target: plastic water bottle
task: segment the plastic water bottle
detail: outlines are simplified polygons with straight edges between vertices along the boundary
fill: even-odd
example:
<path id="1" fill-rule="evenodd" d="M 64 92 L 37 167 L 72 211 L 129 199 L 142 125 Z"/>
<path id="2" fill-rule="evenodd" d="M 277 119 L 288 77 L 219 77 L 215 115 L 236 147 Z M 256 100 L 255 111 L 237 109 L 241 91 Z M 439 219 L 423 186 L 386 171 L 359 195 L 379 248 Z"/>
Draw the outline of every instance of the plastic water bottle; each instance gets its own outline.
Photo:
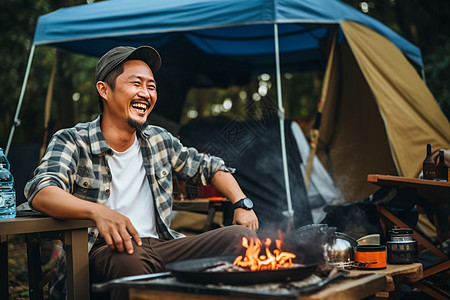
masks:
<path id="1" fill-rule="evenodd" d="M 9 162 L 2 149 L 0 147 L 0 218 L 14 218 L 16 215 L 16 193 L 14 187 L 14 178 L 10 171 L 10 166 Z"/>

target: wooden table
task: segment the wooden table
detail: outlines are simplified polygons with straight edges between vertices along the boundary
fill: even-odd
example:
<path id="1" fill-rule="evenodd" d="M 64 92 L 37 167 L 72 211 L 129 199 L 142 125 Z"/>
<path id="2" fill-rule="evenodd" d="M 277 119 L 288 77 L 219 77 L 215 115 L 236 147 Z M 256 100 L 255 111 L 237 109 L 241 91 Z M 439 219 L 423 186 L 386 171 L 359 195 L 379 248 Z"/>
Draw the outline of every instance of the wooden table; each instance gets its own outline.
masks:
<path id="1" fill-rule="evenodd" d="M 402 284 L 410 284 L 415 283 L 423 279 L 423 265 L 420 263 L 414 263 L 410 264 L 388 264 L 386 269 L 378 270 L 352 270 L 351 273 L 355 275 L 364 274 L 368 272 L 373 272 L 386 275 L 386 287 L 384 291 L 377 292 L 377 297 L 382 298 L 392 298 L 397 299 L 399 295 L 399 289 Z"/>
<path id="2" fill-rule="evenodd" d="M 418 263 L 398 265 L 388 264 L 386 269 L 380 270 L 351 270 L 347 276 L 343 279 L 330 283 L 317 292 L 290 297 L 289 299 L 315 300 L 332 299 L 340 299 L 344 300 L 351 299 L 362 299 L 370 297 L 396 297 L 396 292 L 402 283 L 411 283 L 419 281 L 423 277 L 422 268 L 422 264 Z M 140 286 L 134 287 L 130 286 L 129 290 L 130 294 L 130 300 L 183 299 L 225 300 L 254 299 L 248 296 L 243 297 L 217 294 L 193 293 L 189 293 L 164 289 L 163 287 L 159 288 L 156 284 L 154 289 L 144 289 Z M 261 299 L 261 296 L 255 296 L 255 299 Z M 280 297 L 272 297 L 276 299 Z"/>
<path id="3" fill-rule="evenodd" d="M 386 275 L 379 273 L 367 273 L 359 278 L 349 279 L 344 279 L 337 283 L 331 283 L 318 292 L 306 295 L 290 296 L 252 296 L 246 295 L 242 296 L 234 295 L 221 295 L 216 292 L 210 294 L 203 292 L 188 293 L 186 292 L 172 291 L 165 289 L 153 289 L 129 288 L 129 300 L 177 300 L 181 299 L 186 300 L 238 300 L 261 299 L 302 299 L 317 300 L 334 299 L 338 300 L 357 299 L 362 299 L 374 296 L 376 292 L 383 291 L 386 286 Z"/>
<path id="4" fill-rule="evenodd" d="M 428 201 L 432 203 L 450 203 L 450 182 L 445 182 L 422 179 L 414 178 L 408 178 L 399 176 L 385 175 L 373 174 L 369 174 L 367 180 L 369 183 L 373 183 L 380 186 L 386 186 L 407 187 L 415 189 L 419 195 Z"/>
<path id="5" fill-rule="evenodd" d="M 50 217 L 41 216 L 31 217 L 18 217 L 10 219 L 0 219 L 1 256 L 0 263 L 1 292 L 0 299 L 8 299 L 8 284 L 7 235 L 38 233 L 51 232 L 57 233 L 63 242 L 66 253 L 67 266 L 67 295 L 68 299 L 78 299 L 82 300 L 89 299 L 90 295 L 89 288 L 89 272 L 88 249 L 88 227 L 95 226 L 95 223 L 89 220 L 57 220 Z"/>
<path id="6" fill-rule="evenodd" d="M 362 295 L 369 294 L 369 296 L 374 295 L 379 298 L 397 298 L 400 285 L 404 283 L 413 283 L 422 279 L 423 275 L 423 271 L 422 264 L 418 263 L 412 263 L 414 264 L 396 265 L 388 264 L 386 269 L 378 270 L 351 270 L 349 275 L 345 276 L 349 279 L 354 278 L 356 280 L 348 280 L 342 283 L 331 284 L 325 289 L 319 292 L 309 295 L 300 298 L 309 300 L 318 299 L 358 299 L 363 298 Z M 383 287 L 375 286 L 373 282 L 367 282 L 361 281 L 358 277 L 369 274 L 381 276 L 385 279 L 385 283 Z M 363 277 L 362 279 L 366 278 L 366 281 L 372 277 Z"/>
<path id="7" fill-rule="evenodd" d="M 397 176 L 373 174 L 368 174 L 368 182 L 381 186 L 389 186 L 403 188 L 410 188 L 415 189 L 420 196 L 427 202 L 421 205 L 435 205 L 440 203 L 445 204 L 450 203 L 450 182 L 444 182 L 413 178 L 408 178 Z M 424 271 L 424 279 L 449 269 L 450 267 L 450 261 L 448 255 L 432 243 L 428 239 L 414 229 L 413 237 L 420 244 L 441 259 L 441 262 L 429 268 Z M 393 224 L 395 226 L 401 228 L 408 228 L 409 226 L 397 217 L 390 211 L 384 207 L 379 205 L 379 211 L 382 219 Z M 436 298 L 439 294 L 435 294 L 420 282 L 414 285 Z M 450 295 L 445 291 L 440 290 L 438 291 L 450 297 Z M 438 235 L 441 234 L 438 227 Z"/>
<path id="8" fill-rule="evenodd" d="M 379 292 L 384 290 L 386 286 L 386 275 L 378 273 L 367 272 L 360 277 L 355 275 L 352 270 L 345 281 L 337 283 L 331 283 L 323 289 L 315 293 L 299 296 L 298 299 L 305 300 L 324 300 L 331 299 L 335 300 L 360 299 L 372 298 Z"/>
<path id="9" fill-rule="evenodd" d="M 408 178 L 397 176 L 372 174 L 368 174 L 368 182 L 381 186 L 407 187 L 417 190 L 417 193 L 431 205 L 438 203 L 450 203 L 450 182 L 441 182 L 430 180 L 412 178 Z M 413 234 L 413 238 L 417 240 L 422 245 L 442 260 L 448 260 L 449 258 L 447 254 L 433 244 L 426 238 L 414 230 Z M 396 226 L 402 228 L 409 228 L 405 223 L 384 207 L 379 206 L 379 210 L 382 217 Z"/>

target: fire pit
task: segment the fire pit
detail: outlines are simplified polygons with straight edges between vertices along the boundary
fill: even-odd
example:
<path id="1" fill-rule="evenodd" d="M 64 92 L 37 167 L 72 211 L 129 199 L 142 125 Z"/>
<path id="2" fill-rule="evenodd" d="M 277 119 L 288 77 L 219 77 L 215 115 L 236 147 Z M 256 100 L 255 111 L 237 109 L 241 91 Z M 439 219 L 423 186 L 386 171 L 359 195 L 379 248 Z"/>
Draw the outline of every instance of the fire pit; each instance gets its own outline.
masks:
<path id="1" fill-rule="evenodd" d="M 335 267 L 327 276 L 323 277 L 316 274 L 311 274 L 299 281 L 289 281 L 271 282 L 251 284 L 247 282 L 244 285 L 240 283 L 236 285 L 234 284 L 212 283 L 185 281 L 181 281 L 170 272 L 143 275 L 127 277 L 100 284 L 95 284 L 91 287 L 93 292 L 102 292 L 114 287 L 118 287 L 127 288 L 134 296 L 129 299 L 159 299 L 158 295 L 162 295 L 167 292 L 185 296 L 190 295 L 205 296 L 210 295 L 212 300 L 219 296 L 243 299 L 297 299 L 298 296 L 311 293 L 320 290 L 328 284 L 344 277 L 348 271 L 338 271 Z M 150 298 L 146 297 L 152 295 Z"/>
<path id="2" fill-rule="evenodd" d="M 307 264 L 300 264 L 293 261 L 297 256 L 293 253 L 282 251 L 281 246 L 281 239 L 275 239 L 276 249 L 270 250 L 272 244 L 272 240 L 267 238 L 263 244 L 259 239 L 251 239 L 250 241 L 244 237 L 242 240 L 242 245 L 246 250 L 245 255 L 234 257 L 219 257 L 195 259 L 171 263 L 167 265 L 167 269 L 180 281 L 206 284 L 210 283 L 219 284 L 251 284 L 273 282 L 283 282 L 297 280 L 301 280 L 311 275 L 320 263 L 320 261 L 311 262 Z"/>
<path id="3" fill-rule="evenodd" d="M 167 265 L 167 268 L 176 279 L 185 282 L 209 284 L 211 283 L 216 284 L 235 284 L 240 285 L 273 282 L 280 282 L 301 280 L 311 275 L 316 269 L 320 262 L 285 269 L 271 270 L 249 271 L 214 271 L 208 272 L 207 270 L 215 267 L 218 263 L 225 262 L 232 263 L 236 257 L 214 257 L 212 258 L 196 259 L 177 262 Z"/>

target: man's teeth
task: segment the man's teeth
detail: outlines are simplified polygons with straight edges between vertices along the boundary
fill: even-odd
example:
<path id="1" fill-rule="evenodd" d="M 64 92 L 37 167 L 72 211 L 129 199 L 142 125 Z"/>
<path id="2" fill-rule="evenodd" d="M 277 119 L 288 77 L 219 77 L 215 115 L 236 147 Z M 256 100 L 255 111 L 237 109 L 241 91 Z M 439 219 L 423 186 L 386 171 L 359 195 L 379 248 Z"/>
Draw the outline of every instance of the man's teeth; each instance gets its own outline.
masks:
<path id="1" fill-rule="evenodd" d="M 145 110 L 147 109 L 147 105 L 146 105 L 142 103 L 135 103 L 131 105 L 133 106 L 131 107 L 138 109 Z"/>

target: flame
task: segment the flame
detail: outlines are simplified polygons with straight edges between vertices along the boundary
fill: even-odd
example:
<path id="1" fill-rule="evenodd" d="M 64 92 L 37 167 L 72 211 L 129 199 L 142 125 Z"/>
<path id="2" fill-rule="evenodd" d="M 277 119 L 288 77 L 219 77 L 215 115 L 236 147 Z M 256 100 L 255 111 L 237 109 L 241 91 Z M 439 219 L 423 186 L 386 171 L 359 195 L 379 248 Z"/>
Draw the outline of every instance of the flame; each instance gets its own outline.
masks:
<path id="1" fill-rule="evenodd" d="M 272 243 L 271 239 L 267 238 L 264 243 L 265 253 L 260 255 L 263 244 L 259 239 L 250 238 L 250 242 L 246 237 L 243 237 L 242 242 L 243 247 L 247 248 L 245 256 L 239 256 L 234 260 L 233 265 L 250 268 L 251 271 L 268 270 L 276 270 L 280 268 L 288 267 L 293 265 L 292 259 L 293 259 L 297 256 L 293 253 L 285 252 L 281 251 L 281 240 L 277 239 L 276 242 L 276 249 L 271 252 L 269 248 Z"/>

